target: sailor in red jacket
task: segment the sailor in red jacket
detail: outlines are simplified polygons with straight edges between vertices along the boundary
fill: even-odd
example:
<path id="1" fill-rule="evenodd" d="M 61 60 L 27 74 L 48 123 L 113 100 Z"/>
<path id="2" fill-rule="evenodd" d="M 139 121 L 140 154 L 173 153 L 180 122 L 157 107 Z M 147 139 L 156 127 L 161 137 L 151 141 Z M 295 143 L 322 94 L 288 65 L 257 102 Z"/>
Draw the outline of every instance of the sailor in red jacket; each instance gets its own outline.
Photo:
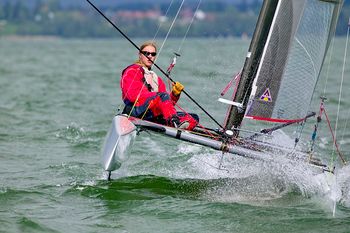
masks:
<path id="1" fill-rule="evenodd" d="M 198 116 L 194 114 L 191 115 L 177 112 L 173 104 L 177 102 L 184 87 L 181 83 L 177 82 L 173 85 L 172 90 L 170 94 L 166 91 L 166 87 L 161 78 L 156 75 L 151 69 L 157 53 L 157 48 L 155 42 L 145 42 L 140 48 L 139 59 L 134 63 L 123 70 L 120 83 L 122 92 L 122 97 L 125 104 L 126 105 L 123 112 L 135 117 L 171 126 L 192 130 L 198 123 Z"/>

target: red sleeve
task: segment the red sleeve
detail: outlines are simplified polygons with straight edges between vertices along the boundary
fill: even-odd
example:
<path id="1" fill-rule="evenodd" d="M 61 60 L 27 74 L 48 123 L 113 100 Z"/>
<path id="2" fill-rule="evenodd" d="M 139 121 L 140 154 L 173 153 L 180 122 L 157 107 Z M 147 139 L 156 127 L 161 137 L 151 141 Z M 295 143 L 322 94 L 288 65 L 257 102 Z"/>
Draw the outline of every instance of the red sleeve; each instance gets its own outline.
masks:
<path id="1" fill-rule="evenodd" d="M 147 87 L 144 85 L 142 68 L 139 67 L 141 66 L 135 65 L 131 65 L 130 67 L 126 68 L 123 72 L 120 83 L 122 92 L 122 96 L 123 100 L 127 100 L 134 103 L 138 97 L 140 104 L 141 104 L 148 98 L 154 96 L 156 93 L 148 91 Z"/>
<path id="2" fill-rule="evenodd" d="M 174 103 L 177 103 L 180 97 L 180 95 L 176 96 L 171 92 L 170 95 L 171 98 Z"/>
<path id="3" fill-rule="evenodd" d="M 163 81 L 159 76 L 158 78 L 158 86 L 159 92 L 167 92 L 166 87 L 166 86 Z M 170 94 L 171 100 L 175 103 L 177 103 L 178 99 L 179 101 L 180 95 L 178 96 L 175 96 L 170 90 Z"/>

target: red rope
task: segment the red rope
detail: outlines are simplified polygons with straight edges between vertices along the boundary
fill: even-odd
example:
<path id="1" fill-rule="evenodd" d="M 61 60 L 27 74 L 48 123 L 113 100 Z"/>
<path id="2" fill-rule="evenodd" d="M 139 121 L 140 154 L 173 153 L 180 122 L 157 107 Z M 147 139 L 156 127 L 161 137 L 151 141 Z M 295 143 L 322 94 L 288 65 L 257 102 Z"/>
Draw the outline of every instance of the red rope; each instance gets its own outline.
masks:
<path id="1" fill-rule="evenodd" d="M 227 92 L 226 88 L 227 89 L 233 84 L 231 84 L 233 80 L 236 80 L 236 83 L 235 88 L 232 95 L 231 99 L 233 100 L 235 98 L 238 87 L 238 85 L 240 81 L 241 75 L 241 70 L 230 82 L 222 92 L 221 95 L 225 94 Z M 228 108 L 226 114 L 224 121 L 225 123 L 225 127 L 226 127 L 228 119 L 230 108 Z"/>
<path id="2" fill-rule="evenodd" d="M 323 111 L 326 117 L 327 123 L 331 133 L 333 140 L 333 142 L 336 147 L 337 152 L 340 158 L 344 165 L 346 164 L 346 160 L 343 157 L 339 149 L 339 147 L 335 137 L 334 133 L 332 129 L 331 124 L 325 109 L 323 105 L 324 104 L 322 104 L 320 112 Z"/>
<path id="3" fill-rule="evenodd" d="M 240 72 L 234 76 L 222 91 L 221 94 L 221 96 L 224 96 L 230 87 L 231 87 L 234 80 L 238 80 L 235 82 L 238 83 L 240 79 L 241 72 Z M 234 93 L 235 93 L 237 88 L 236 86 Z"/>

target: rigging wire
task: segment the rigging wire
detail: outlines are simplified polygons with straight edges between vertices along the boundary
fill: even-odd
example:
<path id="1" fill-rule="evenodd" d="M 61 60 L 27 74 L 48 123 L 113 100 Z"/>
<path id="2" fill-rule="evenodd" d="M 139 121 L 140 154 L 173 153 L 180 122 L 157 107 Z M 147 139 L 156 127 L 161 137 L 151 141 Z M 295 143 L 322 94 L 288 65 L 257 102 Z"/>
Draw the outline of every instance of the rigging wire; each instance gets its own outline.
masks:
<path id="1" fill-rule="evenodd" d="M 331 63 L 333 55 L 334 41 L 335 40 L 333 36 L 331 44 L 330 53 L 328 61 L 327 68 L 326 77 L 323 91 L 323 95 L 325 98 L 326 94 L 326 88 L 327 90 L 329 76 Z"/>
<path id="2" fill-rule="evenodd" d="M 170 33 L 172 29 L 179 14 L 185 0 L 182 0 L 181 4 L 173 20 L 167 33 L 159 50 L 159 54 L 160 54 L 166 41 L 167 40 Z M 155 63 L 157 59 L 158 58 L 156 58 Z"/>
<path id="3" fill-rule="evenodd" d="M 176 59 L 181 56 L 180 53 L 181 50 L 184 42 L 187 37 L 189 31 L 194 21 L 194 19 L 198 11 L 200 4 L 201 4 L 201 0 L 200 0 L 197 5 L 196 9 L 193 15 L 189 25 L 184 35 L 180 44 L 177 52 L 174 52 L 174 56 L 172 61 L 167 70 L 168 75 L 170 75 L 171 70 L 173 69 L 176 63 Z M 169 88 L 170 90 L 171 86 L 170 81 L 169 83 L 168 81 Z M 179 7 L 182 7 L 182 3 L 181 6 Z"/>
<path id="4" fill-rule="evenodd" d="M 346 63 L 347 54 L 348 42 L 350 27 L 350 16 L 349 18 L 347 34 L 347 37 L 345 47 L 344 57 L 343 62 L 342 73 L 341 78 L 341 82 L 339 90 L 338 106 L 337 111 L 336 117 L 334 137 L 336 138 L 337 134 L 337 130 L 339 121 L 340 110 L 341 104 L 342 93 L 343 89 L 344 75 Z M 333 151 L 334 149 L 335 144 L 333 147 Z"/>
<path id="5" fill-rule="evenodd" d="M 177 54 L 179 54 L 182 48 L 183 44 L 186 39 L 190 29 L 193 23 L 199 9 L 202 0 L 199 0 L 198 4 L 197 5 L 196 9 L 192 17 L 188 27 L 184 35 L 177 51 Z M 186 0 L 182 0 L 182 1 L 176 14 L 169 29 L 163 42 L 159 50 L 159 54 L 160 53 L 166 41 L 167 40 L 170 33 L 177 19 L 183 5 L 185 1 Z M 166 14 L 167 14 L 170 7 L 169 5 L 169 7 Z M 158 32 L 160 30 L 158 29 L 156 34 L 156 36 Z M 171 1 L 171 3 L 170 6 L 172 3 Z M 154 38 L 153 41 L 155 38 L 154 36 Z"/>
<path id="6" fill-rule="evenodd" d="M 190 23 L 186 31 L 184 36 L 178 49 L 177 53 L 180 53 L 180 51 L 182 48 L 184 42 L 187 37 L 189 31 L 194 21 L 194 19 L 196 16 L 198 11 L 201 4 L 201 1 L 203 0 L 199 0 L 198 4 L 197 5 L 196 9 L 193 15 Z"/>
<path id="7" fill-rule="evenodd" d="M 333 50 L 335 41 L 335 37 L 333 34 L 331 45 L 330 56 L 328 62 L 326 75 L 326 79 L 323 92 L 323 96 L 325 96 L 325 94 L 328 82 L 329 75 L 330 69 L 330 64 L 332 60 L 333 54 Z M 338 10 L 336 15 L 338 16 L 336 17 L 339 17 L 341 9 L 341 7 L 338 7 Z"/>
<path id="8" fill-rule="evenodd" d="M 343 128 L 341 140 L 339 141 L 343 141 L 344 139 L 345 134 L 346 132 L 349 119 L 350 113 L 350 109 L 348 109 L 348 111 L 346 115 L 348 116 L 346 120 L 345 124 Z"/>
<path id="9" fill-rule="evenodd" d="M 347 163 L 343 156 L 342 155 L 339 148 L 336 138 L 336 136 L 332 129 L 331 125 L 330 120 L 327 113 L 325 109 L 324 110 L 324 114 L 326 118 L 328 126 L 332 136 L 333 142 L 333 147 L 335 147 L 335 149 L 336 149 L 339 156 L 344 165 L 348 164 Z M 333 159 L 332 163 L 334 161 L 334 157 L 333 155 Z M 334 155 L 334 150 L 333 153 Z"/>
<path id="10" fill-rule="evenodd" d="M 96 11 L 112 25 L 122 36 L 126 39 L 140 52 L 141 52 L 140 48 L 120 29 L 107 17 L 89 0 L 86 0 Z M 223 128 L 219 122 L 209 114 L 209 112 L 204 109 L 196 100 L 184 90 L 182 92 L 195 104 L 215 123 L 221 128 Z M 160 67 L 150 59 L 148 58 L 159 71 L 163 74 L 164 74 L 166 78 L 168 78 L 171 82 L 175 83 L 175 81 Z"/>
<path id="11" fill-rule="evenodd" d="M 155 39 L 157 36 L 162 25 L 162 22 L 160 21 L 158 28 L 153 38 L 153 41 L 155 41 Z M 166 11 L 165 16 L 166 18 L 167 16 L 169 11 L 173 3 L 173 0 L 172 0 L 170 4 L 169 5 L 169 6 Z"/>

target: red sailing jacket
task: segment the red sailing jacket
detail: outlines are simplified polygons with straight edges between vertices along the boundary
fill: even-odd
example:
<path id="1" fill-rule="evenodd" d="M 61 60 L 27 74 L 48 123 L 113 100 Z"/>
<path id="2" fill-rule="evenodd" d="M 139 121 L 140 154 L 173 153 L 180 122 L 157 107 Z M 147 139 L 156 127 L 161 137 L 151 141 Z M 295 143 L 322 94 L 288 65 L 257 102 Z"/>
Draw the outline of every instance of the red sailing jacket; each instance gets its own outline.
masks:
<path id="1" fill-rule="evenodd" d="M 144 104 L 148 98 L 153 97 L 157 94 L 157 92 L 153 92 L 149 90 L 146 84 L 144 77 L 144 70 L 141 65 L 135 64 L 129 66 L 124 70 L 123 70 L 121 79 L 120 84 L 122 92 L 122 97 L 125 104 L 128 105 L 133 104 L 137 100 L 135 106 L 139 106 Z M 162 79 L 158 76 L 158 92 L 167 92 L 166 87 Z M 170 95 L 171 99 L 175 104 L 178 100 L 180 96 L 175 96 L 171 91 Z"/>

